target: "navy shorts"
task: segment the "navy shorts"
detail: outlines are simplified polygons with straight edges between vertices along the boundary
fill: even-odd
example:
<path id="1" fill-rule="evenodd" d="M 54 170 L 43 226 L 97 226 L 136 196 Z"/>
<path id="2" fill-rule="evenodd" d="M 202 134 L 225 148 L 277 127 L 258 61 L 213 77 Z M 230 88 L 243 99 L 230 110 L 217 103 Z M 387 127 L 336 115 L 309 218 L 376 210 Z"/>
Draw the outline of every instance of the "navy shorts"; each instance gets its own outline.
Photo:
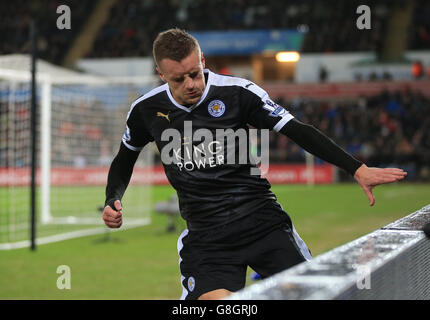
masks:
<path id="1" fill-rule="evenodd" d="M 195 231 L 185 230 L 178 239 L 178 247 L 181 282 L 183 290 L 181 299 L 195 299 L 207 292 L 218 289 L 225 289 L 235 292 L 245 287 L 247 266 L 258 272 L 263 279 L 311 258 L 310 252 L 305 244 L 296 232 L 288 215 L 277 202 L 270 202 L 261 209 L 246 216 L 223 226 L 209 230 L 201 231 Z"/>

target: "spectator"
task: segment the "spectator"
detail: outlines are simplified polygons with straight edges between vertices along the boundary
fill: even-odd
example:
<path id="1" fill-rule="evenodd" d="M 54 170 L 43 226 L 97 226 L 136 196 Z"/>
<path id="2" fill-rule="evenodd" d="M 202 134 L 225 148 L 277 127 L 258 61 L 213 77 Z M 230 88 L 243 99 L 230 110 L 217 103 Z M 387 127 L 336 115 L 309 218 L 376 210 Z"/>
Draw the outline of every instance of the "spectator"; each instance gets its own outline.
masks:
<path id="1" fill-rule="evenodd" d="M 416 79 L 421 79 L 424 75 L 424 69 L 421 61 L 414 61 L 411 67 L 411 74 L 413 79 L 418 80 Z"/>

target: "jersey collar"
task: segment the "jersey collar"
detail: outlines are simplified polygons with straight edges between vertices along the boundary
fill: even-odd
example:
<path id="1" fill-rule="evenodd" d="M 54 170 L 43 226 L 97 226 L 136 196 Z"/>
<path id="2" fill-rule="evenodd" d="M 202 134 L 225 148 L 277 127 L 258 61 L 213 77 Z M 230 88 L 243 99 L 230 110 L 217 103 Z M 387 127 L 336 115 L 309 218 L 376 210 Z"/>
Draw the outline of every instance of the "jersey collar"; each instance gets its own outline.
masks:
<path id="1" fill-rule="evenodd" d="M 171 93 L 168 86 L 167 87 L 167 94 L 171 102 L 177 107 L 187 112 L 190 112 L 200 105 L 205 99 L 208 93 L 210 86 L 212 82 L 212 77 L 213 79 L 212 72 L 208 69 L 204 69 L 203 71 L 208 74 L 207 82 L 205 88 L 204 92 L 199 101 L 190 107 L 187 107 L 182 105 L 177 102 L 176 101 L 171 94 Z"/>

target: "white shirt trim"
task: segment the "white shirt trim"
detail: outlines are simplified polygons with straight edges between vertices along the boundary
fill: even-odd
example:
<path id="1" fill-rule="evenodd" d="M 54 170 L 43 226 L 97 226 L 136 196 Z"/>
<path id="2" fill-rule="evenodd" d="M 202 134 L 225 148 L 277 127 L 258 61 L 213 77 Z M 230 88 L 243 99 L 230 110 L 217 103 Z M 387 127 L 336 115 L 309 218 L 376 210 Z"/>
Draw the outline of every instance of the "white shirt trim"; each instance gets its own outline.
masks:
<path id="1" fill-rule="evenodd" d="M 205 99 L 209 91 L 209 89 L 212 83 L 213 73 L 208 69 L 204 69 L 203 72 L 208 74 L 208 79 L 203 94 L 198 102 L 190 107 L 189 108 L 182 105 L 177 102 L 173 97 L 168 86 L 167 87 L 166 91 L 169 98 L 172 103 L 177 107 L 187 112 L 190 112 L 200 105 Z"/>
<path id="2" fill-rule="evenodd" d="M 274 130 L 278 132 L 285 126 L 285 124 L 289 122 L 289 121 L 295 117 L 288 113 L 273 127 L 273 131 Z"/>
<path id="3" fill-rule="evenodd" d="M 178 239 L 177 244 L 177 249 L 179 257 L 179 267 L 181 263 L 182 262 L 182 258 L 180 254 L 182 249 L 183 249 L 183 238 L 188 235 L 188 229 L 185 229 L 181 234 Z M 188 294 L 188 290 L 184 287 L 183 282 L 185 278 L 181 273 L 181 278 L 182 294 L 180 298 L 180 300 L 185 300 Z"/>
<path id="4" fill-rule="evenodd" d="M 142 150 L 143 148 L 144 147 L 140 147 L 138 148 L 134 147 L 127 143 L 124 137 L 122 139 L 123 144 L 129 149 L 133 151 L 136 151 L 137 152 Z"/>

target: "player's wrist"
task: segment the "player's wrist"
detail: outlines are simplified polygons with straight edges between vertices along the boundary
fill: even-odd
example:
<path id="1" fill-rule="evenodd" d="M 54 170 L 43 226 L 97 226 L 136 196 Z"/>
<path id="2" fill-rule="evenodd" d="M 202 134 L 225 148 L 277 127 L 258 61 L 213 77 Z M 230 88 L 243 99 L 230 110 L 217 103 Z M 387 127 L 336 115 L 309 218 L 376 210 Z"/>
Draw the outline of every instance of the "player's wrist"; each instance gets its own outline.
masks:
<path id="1" fill-rule="evenodd" d="M 350 170 L 348 170 L 351 175 L 355 178 L 356 175 L 360 168 L 364 167 L 368 168 L 367 167 L 364 163 L 357 160 L 356 160 L 354 164 L 352 165 Z"/>
<path id="2" fill-rule="evenodd" d="M 115 198 L 109 198 L 111 199 L 107 199 L 105 202 L 105 209 L 107 205 L 108 206 L 112 208 L 113 210 L 118 211 L 115 208 L 115 204 L 114 204 L 116 200 L 119 200 Z"/>
<path id="3" fill-rule="evenodd" d="M 360 180 L 362 177 L 364 173 L 368 167 L 367 168 L 366 164 L 362 163 L 355 171 L 353 175 L 356 180 Z"/>

